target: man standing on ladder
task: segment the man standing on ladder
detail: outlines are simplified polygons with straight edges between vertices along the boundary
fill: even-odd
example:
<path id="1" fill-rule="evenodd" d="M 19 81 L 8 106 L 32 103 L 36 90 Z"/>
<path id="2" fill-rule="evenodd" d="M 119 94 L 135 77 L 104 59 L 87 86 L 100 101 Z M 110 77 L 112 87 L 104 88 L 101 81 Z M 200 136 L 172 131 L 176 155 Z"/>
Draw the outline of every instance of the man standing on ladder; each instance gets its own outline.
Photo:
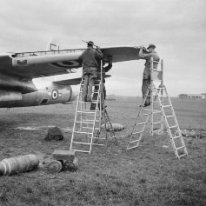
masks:
<path id="1" fill-rule="evenodd" d="M 147 50 L 143 47 L 140 48 L 139 54 L 140 58 L 144 59 L 146 60 L 145 65 L 144 72 L 143 72 L 142 89 L 142 95 L 143 99 L 145 99 L 147 91 L 150 87 L 151 79 L 151 70 L 150 72 L 151 67 L 150 63 L 152 57 L 153 59 L 153 69 L 157 69 L 158 63 L 160 58 L 155 50 L 156 46 L 154 44 L 150 44 L 147 48 Z M 150 101 L 150 96 L 151 92 L 149 92 L 148 98 L 146 100 L 144 105 L 142 105 L 146 107 L 149 106 L 151 102 Z"/>
<path id="2" fill-rule="evenodd" d="M 83 52 L 79 59 L 82 61 L 83 70 L 83 74 L 84 84 L 83 89 L 82 100 L 86 102 L 91 102 L 92 87 L 94 86 L 94 82 L 97 77 L 97 71 L 99 67 L 99 63 L 103 58 L 103 54 L 99 48 L 97 46 L 96 49 L 93 48 L 94 44 L 91 40 L 87 44 L 88 48 Z"/>

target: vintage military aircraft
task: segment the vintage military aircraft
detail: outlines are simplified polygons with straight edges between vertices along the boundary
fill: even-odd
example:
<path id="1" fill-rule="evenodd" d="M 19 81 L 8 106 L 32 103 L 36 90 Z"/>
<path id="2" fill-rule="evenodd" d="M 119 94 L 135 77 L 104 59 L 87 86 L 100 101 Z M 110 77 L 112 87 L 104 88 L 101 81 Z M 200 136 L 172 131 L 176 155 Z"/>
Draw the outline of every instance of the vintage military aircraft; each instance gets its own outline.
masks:
<path id="1" fill-rule="evenodd" d="M 59 48 L 52 50 L 17 53 L 0 53 L 0 107 L 17 107 L 32 106 L 43 105 L 67 102 L 73 100 L 72 90 L 71 86 L 80 83 L 80 78 L 52 82 L 52 84 L 44 90 L 37 90 L 37 89 L 31 79 L 35 78 L 49 76 L 72 73 L 74 69 L 80 68 L 81 64 L 79 60 L 79 57 L 85 49 L 66 49 L 60 50 Z M 104 55 L 104 62 L 109 62 L 112 56 L 112 63 L 139 59 L 139 47 L 127 46 L 119 46 L 117 47 L 106 47 L 101 49 Z"/>

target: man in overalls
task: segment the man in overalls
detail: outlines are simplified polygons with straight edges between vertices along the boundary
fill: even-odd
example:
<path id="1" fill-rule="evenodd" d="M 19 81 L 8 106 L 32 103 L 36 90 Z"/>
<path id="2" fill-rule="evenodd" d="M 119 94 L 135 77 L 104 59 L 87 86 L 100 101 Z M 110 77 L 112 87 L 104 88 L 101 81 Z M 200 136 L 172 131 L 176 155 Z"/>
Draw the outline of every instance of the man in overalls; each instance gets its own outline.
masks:
<path id="1" fill-rule="evenodd" d="M 88 48 L 83 52 L 79 59 L 82 63 L 83 69 L 83 75 L 84 83 L 82 95 L 82 100 L 86 102 L 91 102 L 92 87 L 94 86 L 94 82 L 97 77 L 97 71 L 100 65 L 99 64 L 100 60 L 103 59 L 103 54 L 99 48 L 93 48 L 94 44 L 91 40 L 87 44 Z"/>
<path id="2" fill-rule="evenodd" d="M 142 90 L 142 96 L 144 100 L 146 96 L 147 89 L 150 88 L 151 78 L 151 70 L 150 72 L 151 66 L 151 58 L 153 58 L 153 69 L 157 69 L 158 63 L 160 59 L 156 51 L 155 50 L 156 46 L 154 44 L 150 44 L 147 48 L 147 50 L 143 47 L 140 48 L 139 54 L 140 58 L 144 59 L 146 60 L 145 65 L 144 71 L 143 73 Z M 151 104 L 150 99 L 151 91 L 150 91 L 148 96 L 146 100 L 144 105 L 145 107 L 150 105 Z"/>

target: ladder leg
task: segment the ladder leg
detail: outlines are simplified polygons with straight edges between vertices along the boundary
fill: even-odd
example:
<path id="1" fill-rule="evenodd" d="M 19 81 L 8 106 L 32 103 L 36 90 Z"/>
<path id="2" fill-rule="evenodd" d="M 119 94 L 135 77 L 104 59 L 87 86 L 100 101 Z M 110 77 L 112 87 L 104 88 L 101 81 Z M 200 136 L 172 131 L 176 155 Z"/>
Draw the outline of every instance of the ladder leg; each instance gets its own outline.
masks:
<path id="1" fill-rule="evenodd" d="M 165 95 L 166 102 L 162 102 L 164 101 L 160 99 L 160 96 L 158 96 L 158 97 L 161 107 L 162 112 L 165 120 L 165 124 L 167 129 L 168 134 L 169 134 L 173 150 L 178 159 L 179 159 L 184 156 L 188 155 L 188 154 L 184 141 L 177 119 L 172 103 L 167 91 L 166 87 L 163 84 L 162 92 L 165 93 L 166 97 Z M 169 114 L 167 113 L 170 112 Z"/>
<path id="2" fill-rule="evenodd" d="M 150 61 L 151 82 L 150 87 L 151 89 L 146 96 L 143 101 L 142 108 L 140 108 L 136 119 L 130 135 L 130 140 L 127 149 L 132 149 L 138 147 L 139 143 L 141 139 L 147 123 L 149 119 L 149 116 L 151 116 L 151 133 L 153 136 L 154 130 L 154 125 L 159 123 L 160 127 L 159 132 L 164 130 L 164 126 L 165 126 L 169 135 L 173 150 L 178 159 L 184 156 L 188 155 L 188 153 L 184 141 L 176 116 L 175 112 L 165 86 L 163 82 L 163 60 L 161 60 L 161 69 L 162 70 L 158 71 L 156 65 L 154 69 L 154 65 L 158 63 L 158 61 L 153 61 L 152 57 Z M 143 106 L 146 106 L 145 102 L 149 93 L 151 92 L 151 104 L 150 109 L 146 110 L 149 112 L 145 121 L 141 121 L 142 115 Z M 154 82 L 155 78 L 160 81 L 160 85 L 157 90 Z M 156 122 L 154 118 L 156 114 L 160 114 L 160 121 Z M 140 130 L 134 131 L 139 125 L 141 125 Z M 134 139 L 134 137 L 136 134 L 138 138 Z M 158 109 L 156 108 L 156 104 L 158 104 Z M 143 91 L 143 86 L 142 89 Z M 165 93 L 165 98 L 164 96 Z"/>
<path id="3" fill-rule="evenodd" d="M 129 150 L 138 147 L 147 123 L 149 119 L 150 114 L 151 116 L 151 133 L 153 136 L 154 130 L 154 124 L 156 123 L 160 124 L 160 130 L 163 131 L 165 125 L 168 133 L 170 137 L 170 139 L 174 152 L 178 159 L 182 158 L 184 156 L 188 155 L 188 154 L 184 141 L 175 113 L 171 100 L 169 97 L 165 86 L 163 84 L 161 90 L 157 90 L 155 86 L 156 85 L 152 85 L 152 89 L 151 102 L 150 109 L 144 109 L 144 107 L 140 107 L 139 111 L 130 135 L 130 140 L 126 150 Z M 145 121 L 141 121 L 142 115 L 142 110 L 145 110 L 149 112 Z M 160 117 L 160 121 L 155 123 L 154 119 L 154 115 L 157 114 L 161 115 Z M 154 103 L 157 103 L 159 108 L 158 111 L 156 107 L 155 106 L 154 108 Z M 163 94 L 164 92 L 167 96 L 165 97 L 166 101 L 164 101 Z M 142 125 L 141 130 L 136 128 L 140 125 Z M 138 137 L 134 138 L 135 134 Z M 170 121 L 174 123 L 171 125 Z M 137 130 L 135 133 L 135 129 L 138 129 Z M 171 112 L 168 114 L 166 113 Z"/>
<path id="4" fill-rule="evenodd" d="M 132 130 L 129 136 L 129 142 L 127 146 L 127 150 L 133 149 L 139 146 L 139 144 L 141 140 L 147 124 L 148 122 L 151 111 L 150 110 L 152 109 L 144 109 L 144 107 L 146 100 L 150 94 L 150 88 L 148 88 L 145 95 L 144 99 L 142 100 L 142 104 L 140 105 L 139 110 L 137 116 L 135 120 L 135 122 L 132 128 Z M 146 114 L 142 112 L 145 110 L 147 112 Z"/>
<path id="5" fill-rule="evenodd" d="M 85 152 L 91 154 L 93 145 L 98 145 L 103 146 L 104 144 L 93 142 L 94 137 L 96 131 L 100 133 L 101 132 L 102 112 L 104 113 L 103 116 L 105 118 L 104 100 L 102 97 L 102 91 L 103 93 L 102 87 L 103 83 L 102 78 L 103 78 L 101 70 L 101 79 L 96 79 L 95 83 L 91 97 L 92 97 L 91 101 L 90 110 L 86 107 L 88 103 L 84 102 L 84 100 L 82 96 L 85 80 L 83 81 L 82 79 L 80 90 L 77 101 L 74 122 L 70 146 L 70 149 L 79 152 Z M 81 96 L 82 98 L 79 97 Z"/>

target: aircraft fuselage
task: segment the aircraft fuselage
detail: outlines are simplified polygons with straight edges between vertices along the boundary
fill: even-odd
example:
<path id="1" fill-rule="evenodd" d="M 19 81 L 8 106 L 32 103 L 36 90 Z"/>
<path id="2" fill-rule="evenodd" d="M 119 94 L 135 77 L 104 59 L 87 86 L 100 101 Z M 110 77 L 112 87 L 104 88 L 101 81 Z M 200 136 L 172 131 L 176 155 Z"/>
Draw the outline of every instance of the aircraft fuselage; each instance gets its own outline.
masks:
<path id="1" fill-rule="evenodd" d="M 30 106 L 49 105 L 47 104 L 65 103 L 71 101 L 74 99 L 71 86 L 52 84 L 50 86 L 43 88 L 45 89 L 37 90 L 37 89 L 33 83 L 32 80 L 22 79 L 18 77 L 15 77 L 4 75 L 0 73 L 0 108 L 24 107 Z"/>
<path id="2" fill-rule="evenodd" d="M 73 95 L 71 86 L 64 87 L 60 87 L 58 88 L 53 86 L 49 86 L 44 89 L 29 93 L 25 94 L 20 94 L 22 93 L 8 91 L 8 92 L 3 91 L 4 95 L 4 100 L 0 102 L 0 108 L 4 108 L 21 107 L 36 106 L 52 104 L 61 103 L 66 103 L 71 101 L 74 100 L 74 95 Z M 0 90 L 0 94 L 2 93 Z M 1 95 L 0 98 L 1 100 Z"/>

